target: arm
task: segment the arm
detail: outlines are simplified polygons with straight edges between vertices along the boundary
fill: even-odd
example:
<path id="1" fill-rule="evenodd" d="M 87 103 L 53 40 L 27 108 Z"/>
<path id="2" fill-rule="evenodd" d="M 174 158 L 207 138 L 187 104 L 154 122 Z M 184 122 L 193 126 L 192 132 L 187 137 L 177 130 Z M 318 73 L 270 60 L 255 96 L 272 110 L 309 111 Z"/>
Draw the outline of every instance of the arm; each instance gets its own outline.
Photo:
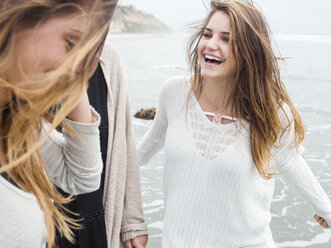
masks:
<path id="1" fill-rule="evenodd" d="M 329 199 L 327 195 L 313 174 L 311 170 L 306 162 L 298 152 L 295 156 L 294 156 L 282 166 L 278 166 L 277 168 L 281 176 L 285 179 L 287 183 L 297 191 L 303 198 L 307 200 L 317 214 L 323 218 L 330 227 L 331 221 L 331 204 Z M 319 223 L 323 226 L 323 222 Z"/>
<path id="2" fill-rule="evenodd" d="M 92 123 L 93 121 L 92 116 L 92 112 L 90 106 L 86 88 L 86 86 L 84 86 L 84 89 L 79 102 L 75 108 L 68 114 L 67 118 L 73 121 L 79 122 L 82 123 Z"/>
<path id="3" fill-rule="evenodd" d="M 166 96 L 164 86 L 161 91 L 159 99 L 159 103 L 156 115 L 151 127 L 148 131 L 144 136 L 138 146 L 139 162 L 140 165 L 146 163 L 157 151 L 161 149 L 164 143 L 167 126 L 166 107 L 165 109 Z M 125 243 L 126 248 L 136 247 L 141 248 L 145 247 L 147 242 L 148 238 L 144 232 L 133 232 L 135 226 L 126 225 L 122 225 L 122 238 Z M 132 143 L 130 146 L 134 155 L 136 153 L 133 141 L 128 139 L 128 143 Z M 139 171 L 137 168 L 136 172 L 131 175 L 138 175 Z M 131 123 L 131 117 L 132 116 L 128 115 L 128 119 Z M 130 109 L 128 103 L 128 113 L 131 113 Z M 131 124 L 129 126 L 129 131 L 131 134 Z M 127 176 L 130 176 L 129 170 Z M 131 179 L 127 178 L 127 182 Z M 135 163 L 136 168 L 138 164 Z M 127 223 L 124 220 L 123 223 Z"/>
<path id="4" fill-rule="evenodd" d="M 62 133 L 55 130 L 51 132 L 49 137 L 43 144 L 41 148 L 41 152 L 43 156 L 51 177 L 53 178 L 55 184 L 64 191 L 71 194 L 78 194 L 90 192 L 98 189 L 100 185 L 100 178 L 102 170 L 102 164 L 99 140 L 99 132 L 98 127 L 100 123 L 100 116 L 90 107 L 86 93 L 84 90 L 81 100 L 71 113 L 68 115 L 66 120 L 82 139 L 81 140 L 69 133 L 64 128 Z M 45 134 L 47 131 L 50 124 L 45 124 Z"/>
<path id="5" fill-rule="evenodd" d="M 120 57 L 115 48 L 111 46 L 105 46 L 106 51 L 104 57 L 108 60 L 109 68 L 105 68 L 106 77 L 110 75 L 111 79 L 110 86 L 111 84 L 112 94 L 116 95 L 113 100 L 115 115 L 117 121 L 114 127 L 115 142 L 117 141 L 116 137 L 121 137 L 120 144 L 113 143 L 113 146 L 121 149 L 121 160 L 117 161 L 123 170 L 121 168 L 121 176 L 125 177 L 119 179 L 122 181 L 123 178 L 124 195 L 122 213 L 121 228 L 120 233 L 122 242 L 132 243 L 136 238 L 145 240 L 147 243 L 147 226 L 144 219 L 143 213 L 142 198 L 139 171 L 136 148 L 132 131 L 131 112 L 127 87 L 127 84 L 124 71 Z M 140 246 L 135 247 L 140 248 Z"/>
<path id="6" fill-rule="evenodd" d="M 283 136 L 280 137 L 278 143 L 282 145 L 281 147 L 273 148 L 272 152 L 274 156 L 275 168 L 284 178 L 290 186 L 294 188 L 303 198 L 307 200 L 319 216 L 316 216 L 315 218 L 322 226 L 327 227 L 327 224 L 331 225 L 331 204 L 327 195 L 313 174 L 310 168 L 299 152 L 304 148 L 294 148 L 293 144 L 295 136 L 293 120 L 290 127 Z M 293 119 L 287 106 L 285 106 L 285 111 L 289 118 L 289 121 Z M 281 115 L 281 120 L 284 125 L 289 122 Z M 320 220 L 319 215 L 324 219 Z M 325 219 L 326 223 L 323 223 Z"/>
<path id="7" fill-rule="evenodd" d="M 121 234 L 123 242 L 125 242 L 126 247 L 132 247 L 131 244 L 135 244 L 135 248 L 144 248 L 147 242 L 148 238 L 148 233 L 147 226 L 144 220 L 143 213 L 141 188 L 139 170 L 136 147 L 134 142 L 132 130 L 131 119 L 131 113 L 130 109 L 129 100 L 127 96 L 126 120 L 127 144 L 127 162 L 126 187 L 125 195 L 124 210 L 121 230 Z"/>
<path id="8" fill-rule="evenodd" d="M 139 161 L 139 165 L 142 165 L 146 163 L 151 159 L 153 155 L 159 151 L 163 146 L 165 141 L 167 126 L 168 125 L 166 108 L 167 96 L 167 91 L 165 86 L 163 86 L 160 93 L 159 98 L 159 102 L 158 106 L 156 110 L 156 114 L 151 126 L 137 146 Z"/>

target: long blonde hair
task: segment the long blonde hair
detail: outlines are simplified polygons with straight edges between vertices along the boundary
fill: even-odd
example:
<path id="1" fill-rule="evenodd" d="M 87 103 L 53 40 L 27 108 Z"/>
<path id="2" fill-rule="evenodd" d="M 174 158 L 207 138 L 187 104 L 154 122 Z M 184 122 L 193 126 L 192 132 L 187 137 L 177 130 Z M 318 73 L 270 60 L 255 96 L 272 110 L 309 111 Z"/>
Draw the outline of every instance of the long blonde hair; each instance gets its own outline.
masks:
<path id="1" fill-rule="evenodd" d="M 270 161 L 272 156 L 271 151 L 272 146 L 276 144 L 279 137 L 289 130 L 291 121 L 283 108 L 283 104 L 287 104 L 290 109 L 294 124 L 295 140 L 293 146 L 297 146 L 304 140 L 305 130 L 303 123 L 299 114 L 293 105 L 290 99 L 283 83 L 280 79 L 280 74 L 277 59 L 271 47 L 270 33 L 269 28 L 261 12 L 255 7 L 251 1 L 230 0 L 218 1 L 211 1 L 211 11 L 189 41 L 187 50 L 192 80 L 191 87 L 187 99 L 187 105 L 190 100 L 190 96 L 195 89 L 201 90 L 203 79 L 199 72 L 198 48 L 198 44 L 211 17 L 218 11 L 222 11 L 228 15 L 230 20 L 230 38 L 229 45 L 232 53 L 235 59 L 237 69 L 230 96 L 228 100 L 228 105 L 231 98 L 233 102 L 233 113 L 240 119 L 247 120 L 250 124 L 250 142 L 253 159 L 260 175 L 266 179 L 270 179 L 274 173 L 270 165 Z M 288 121 L 288 125 L 284 128 L 279 115 L 279 110 L 283 111 Z"/>
<path id="2" fill-rule="evenodd" d="M 63 62 L 53 70 L 25 77 L 24 85 L 30 84 L 43 85 L 37 89 L 28 89 L 7 81 L 3 78 L 0 79 L 0 89 L 9 92 L 10 101 L 1 111 L 0 141 L 3 148 L 4 157 L 1 162 L 0 173 L 6 172 L 13 181 L 23 190 L 36 196 L 43 211 L 48 235 L 48 248 L 55 246 L 55 235 L 56 229 L 70 241 L 74 242 L 73 234 L 70 228 L 79 228 L 79 225 L 65 214 L 67 210 L 63 205 L 71 201 L 71 197 L 65 198 L 59 193 L 53 184 L 39 149 L 47 135 L 41 138 L 44 121 L 51 123 L 51 127 L 47 134 L 59 126 L 64 127 L 73 133 L 73 129 L 63 120 L 78 103 L 84 85 L 95 70 L 108 29 L 109 25 L 117 0 L 71 0 L 19 0 L 15 1 L 7 0 L 0 0 L 0 74 L 5 73 L 14 61 L 13 55 L 15 50 L 15 34 L 21 28 L 35 27 L 47 18 L 67 15 L 72 18 L 81 17 L 88 19 L 86 32 L 75 47 L 68 54 Z M 83 71 L 80 75 L 76 75 L 76 69 L 83 59 L 85 62 Z M 55 108 L 55 112 L 49 110 Z"/>

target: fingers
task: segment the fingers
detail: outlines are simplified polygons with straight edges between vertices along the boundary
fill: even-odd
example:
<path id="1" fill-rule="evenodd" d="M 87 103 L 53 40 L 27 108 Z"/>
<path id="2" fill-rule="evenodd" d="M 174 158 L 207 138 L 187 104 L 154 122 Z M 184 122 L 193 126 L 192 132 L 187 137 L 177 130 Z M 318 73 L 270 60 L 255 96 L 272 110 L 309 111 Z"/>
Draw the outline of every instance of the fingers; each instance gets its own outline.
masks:
<path id="1" fill-rule="evenodd" d="M 139 241 L 138 243 L 136 239 L 133 239 L 132 242 L 134 248 L 144 248 L 144 247 Z"/>
<path id="2" fill-rule="evenodd" d="M 134 246 L 132 246 L 132 242 L 131 244 L 132 240 L 128 240 L 126 241 L 125 242 L 125 248 L 134 248 Z"/>
<path id="3" fill-rule="evenodd" d="M 142 235 L 144 236 L 139 236 L 135 237 L 132 241 L 133 245 L 134 248 L 145 248 L 146 245 L 148 240 L 148 236 L 146 235 Z"/>
<path id="4" fill-rule="evenodd" d="M 315 214 L 314 217 L 315 219 L 322 227 L 327 228 L 328 228 L 328 225 L 324 218 L 320 217 L 319 215 Z"/>

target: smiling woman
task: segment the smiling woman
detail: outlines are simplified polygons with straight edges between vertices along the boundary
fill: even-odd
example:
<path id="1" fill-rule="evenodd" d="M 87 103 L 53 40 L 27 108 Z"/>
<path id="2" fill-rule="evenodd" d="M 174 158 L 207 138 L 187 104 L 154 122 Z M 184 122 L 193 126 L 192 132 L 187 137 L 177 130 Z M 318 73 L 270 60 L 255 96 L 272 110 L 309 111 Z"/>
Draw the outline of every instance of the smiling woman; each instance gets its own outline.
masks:
<path id="1" fill-rule="evenodd" d="M 64 204 L 70 202 L 71 198 L 63 198 L 56 189 L 55 185 L 68 193 L 77 194 L 93 191 L 99 187 L 102 164 L 99 143 L 98 126 L 100 122 L 98 114 L 90 108 L 86 90 L 86 82 L 95 70 L 113 11 L 117 1 L 97 0 L 92 1 L 82 0 L 0 0 L 0 174 L 0 244 L 5 247 L 46 247 L 53 247 L 55 242 L 55 229 L 58 228 L 59 232 L 73 242 L 71 227 L 80 228 L 76 221 L 64 215 Z M 54 129 L 62 126 L 62 134 Z"/>
<path id="2" fill-rule="evenodd" d="M 160 92 L 159 103 L 154 121 L 138 146 L 139 162 L 144 164 L 165 144 L 166 166 L 164 172 L 164 187 L 165 209 L 162 240 L 162 248 L 207 247 L 236 248 L 240 247 L 263 248 L 276 248 L 269 225 L 271 218 L 270 208 L 275 186 L 275 177 L 279 174 L 311 205 L 316 213 L 315 219 L 323 227 L 327 229 L 331 222 L 331 202 L 302 157 L 300 144 L 304 138 L 305 130 L 300 116 L 288 95 L 280 76 L 277 59 L 272 49 L 268 26 L 263 15 L 250 0 L 212 0 L 209 13 L 188 42 L 188 58 L 191 75 L 171 78 L 165 83 Z"/>
<path id="3" fill-rule="evenodd" d="M 223 12 L 216 12 L 211 18 L 208 24 L 204 30 L 203 36 L 202 36 L 198 45 L 198 54 L 200 65 L 201 75 L 205 78 L 210 78 L 219 79 L 231 77 L 233 81 L 235 74 L 236 70 L 236 66 L 234 57 L 230 50 L 229 42 L 230 32 L 230 21 L 227 15 Z"/>

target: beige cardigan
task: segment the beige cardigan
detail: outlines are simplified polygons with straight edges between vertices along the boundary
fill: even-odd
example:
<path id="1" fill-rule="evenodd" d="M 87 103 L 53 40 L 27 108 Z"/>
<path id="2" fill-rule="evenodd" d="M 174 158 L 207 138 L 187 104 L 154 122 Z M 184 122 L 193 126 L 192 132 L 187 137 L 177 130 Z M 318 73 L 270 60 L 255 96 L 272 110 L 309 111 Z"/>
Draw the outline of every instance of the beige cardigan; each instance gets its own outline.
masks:
<path id="1" fill-rule="evenodd" d="M 115 48 L 107 42 L 101 56 L 101 65 L 108 88 L 107 101 L 109 128 L 108 144 L 103 201 L 105 212 L 105 219 L 107 234 L 108 248 L 112 248 L 125 247 L 122 241 L 128 240 L 138 236 L 147 234 L 147 228 L 143 216 L 139 170 L 137 159 L 136 147 L 134 143 L 131 120 L 131 113 L 126 79 L 124 73 L 121 60 Z"/>

